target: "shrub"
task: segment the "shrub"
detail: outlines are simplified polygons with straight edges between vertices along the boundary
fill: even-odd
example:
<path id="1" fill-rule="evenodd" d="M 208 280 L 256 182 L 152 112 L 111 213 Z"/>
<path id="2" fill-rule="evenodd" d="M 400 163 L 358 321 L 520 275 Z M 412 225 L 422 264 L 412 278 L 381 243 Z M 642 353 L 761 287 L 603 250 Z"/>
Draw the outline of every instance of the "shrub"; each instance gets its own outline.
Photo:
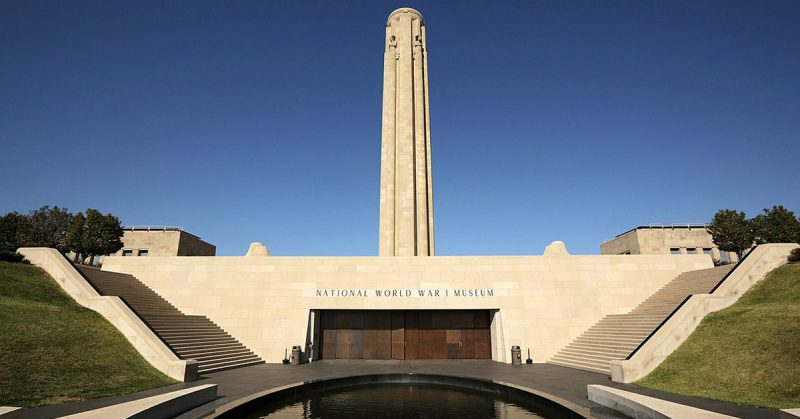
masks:
<path id="1" fill-rule="evenodd" d="M 10 262 L 15 263 L 28 263 L 24 256 L 16 252 L 0 251 L 0 261 Z"/>
<path id="2" fill-rule="evenodd" d="M 800 263 L 800 248 L 796 248 L 791 251 L 790 252 L 788 257 L 787 260 L 789 263 Z"/>

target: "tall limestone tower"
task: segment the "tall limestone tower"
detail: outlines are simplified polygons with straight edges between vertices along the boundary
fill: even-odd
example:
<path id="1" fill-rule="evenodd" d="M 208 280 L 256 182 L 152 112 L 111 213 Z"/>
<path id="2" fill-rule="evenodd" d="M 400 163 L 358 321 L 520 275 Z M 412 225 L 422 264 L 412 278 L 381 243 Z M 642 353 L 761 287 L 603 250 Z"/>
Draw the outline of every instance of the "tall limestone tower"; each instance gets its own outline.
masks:
<path id="1" fill-rule="evenodd" d="M 380 209 L 379 256 L 434 256 L 433 213 L 430 151 L 428 84 L 426 38 L 424 22 L 421 14 L 416 10 L 409 8 L 400 8 L 390 14 L 387 23 L 385 44 L 382 137 Z"/>

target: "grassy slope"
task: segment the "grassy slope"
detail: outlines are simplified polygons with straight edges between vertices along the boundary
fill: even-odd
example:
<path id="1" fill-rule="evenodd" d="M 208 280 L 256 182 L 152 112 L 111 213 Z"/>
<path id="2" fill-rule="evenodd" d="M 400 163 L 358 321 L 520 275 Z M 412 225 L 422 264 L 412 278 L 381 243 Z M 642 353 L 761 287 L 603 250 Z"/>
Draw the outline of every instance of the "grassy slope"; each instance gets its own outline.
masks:
<path id="1" fill-rule="evenodd" d="M 0 405 L 32 407 L 128 393 L 175 383 L 172 379 L 150 366 L 118 331 L 100 315 L 79 305 L 59 287 L 55 281 L 39 268 L 29 265 L 0 262 Z"/>
<path id="2" fill-rule="evenodd" d="M 691 336 L 654 371 L 636 384 L 666 391 L 752 405 L 779 408 L 800 408 L 800 263 L 777 268 L 763 281 L 754 287 L 732 306 L 707 316 Z"/>

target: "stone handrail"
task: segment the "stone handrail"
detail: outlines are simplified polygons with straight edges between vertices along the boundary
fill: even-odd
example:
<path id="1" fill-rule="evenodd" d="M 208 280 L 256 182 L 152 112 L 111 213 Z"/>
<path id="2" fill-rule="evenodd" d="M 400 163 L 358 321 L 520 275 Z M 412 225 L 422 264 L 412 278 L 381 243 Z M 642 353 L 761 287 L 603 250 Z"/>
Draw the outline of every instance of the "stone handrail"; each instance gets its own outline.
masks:
<path id="1" fill-rule="evenodd" d="M 627 383 L 641 379 L 651 372 L 688 338 L 706 315 L 732 305 L 744 293 L 763 278 L 768 272 L 785 263 L 789 252 L 800 245 L 796 244 L 765 244 L 757 247 L 719 284 L 711 294 L 694 294 L 660 326 L 629 359 L 610 361 L 611 377 L 613 381 Z"/>
<path id="2" fill-rule="evenodd" d="M 197 379 L 197 362 L 193 360 L 180 360 L 160 339 L 118 296 L 100 296 L 92 285 L 86 281 L 83 277 L 57 250 L 49 248 L 21 248 L 17 251 L 23 255 L 33 264 L 43 269 L 73 298 L 81 305 L 99 313 L 122 333 L 132 345 L 152 366 L 172 378 L 181 381 L 192 381 Z"/>

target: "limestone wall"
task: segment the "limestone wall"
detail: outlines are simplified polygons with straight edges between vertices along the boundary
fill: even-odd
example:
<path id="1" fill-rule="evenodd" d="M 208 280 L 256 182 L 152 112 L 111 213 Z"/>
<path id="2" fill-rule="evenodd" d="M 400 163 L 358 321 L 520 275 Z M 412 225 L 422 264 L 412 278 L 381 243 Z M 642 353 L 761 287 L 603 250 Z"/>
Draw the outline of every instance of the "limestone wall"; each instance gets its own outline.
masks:
<path id="1" fill-rule="evenodd" d="M 146 250 L 149 256 L 214 256 L 216 252 L 216 247 L 192 235 L 182 231 L 176 230 L 125 230 L 122 239 L 124 245 L 115 255 L 122 256 L 125 250 L 131 251 L 131 256 L 139 256 L 140 250 Z"/>
<path id="2" fill-rule="evenodd" d="M 605 315 L 625 313 L 681 272 L 711 267 L 711 258 L 706 255 L 626 255 L 622 256 L 507 256 L 451 257 L 151 257 L 144 258 L 106 257 L 103 269 L 133 274 L 185 313 L 206 315 L 268 362 L 278 362 L 284 357 L 284 348 L 305 344 L 309 311 L 314 309 L 496 309 L 492 335 L 494 360 L 510 360 L 509 348 L 513 345 L 530 348 L 535 362 L 543 362 Z"/>

